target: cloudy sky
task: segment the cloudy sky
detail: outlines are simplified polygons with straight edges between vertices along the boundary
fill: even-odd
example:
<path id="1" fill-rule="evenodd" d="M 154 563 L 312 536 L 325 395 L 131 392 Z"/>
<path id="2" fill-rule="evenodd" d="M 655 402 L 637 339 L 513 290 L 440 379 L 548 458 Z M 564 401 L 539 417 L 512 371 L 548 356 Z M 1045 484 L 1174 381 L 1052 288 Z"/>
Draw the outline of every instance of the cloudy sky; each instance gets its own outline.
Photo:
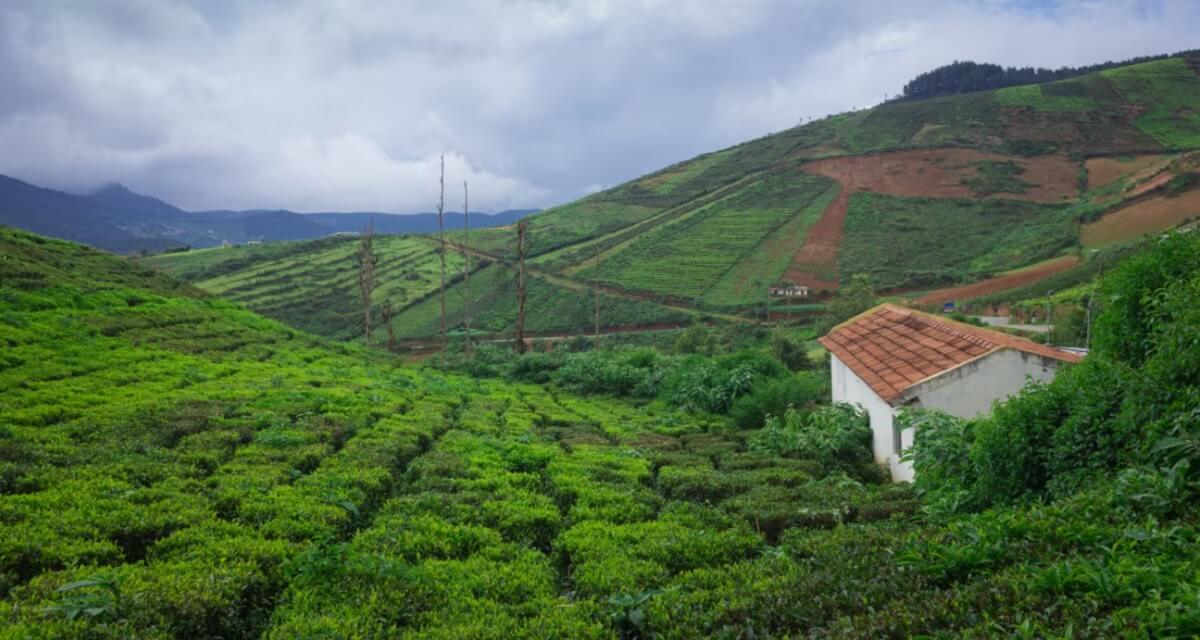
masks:
<path id="1" fill-rule="evenodd" d="M 799 120 L 877 103 L 917 73 L 957 59 L 1040 66 L 1077 65 L 1199 47 L 1200 3 L 1195 0 L 1062 1 L 1038 0 L 592 0 L 567 1 L 377 0 L 1 0 L 0 5 L 0 172 L 57 189 L 85 190 L 114 180 L 190 209 L 284 207 L 299 210 L 429 211 L 436 202 L 437 157 L 445 153 L 448 183 L 471 182 L 473 210 L 541 206 L 564 202 L 692 156 L 791 126 Z M 451 207 L 461 206 L 460 187 L 452 191 Z"/>

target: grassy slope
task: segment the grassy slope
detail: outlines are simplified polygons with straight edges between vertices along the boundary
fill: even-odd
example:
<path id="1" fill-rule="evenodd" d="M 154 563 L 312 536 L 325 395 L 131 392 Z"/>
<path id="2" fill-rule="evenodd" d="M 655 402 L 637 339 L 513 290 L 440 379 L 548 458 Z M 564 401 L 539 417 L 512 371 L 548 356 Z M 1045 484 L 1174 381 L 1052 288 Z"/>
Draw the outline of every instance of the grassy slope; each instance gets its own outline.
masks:
<path id="1" fill-rule="evenodd" d="M 1041 177 L 1013 171 L 1012 159 L 1052 152 L 1080 157 L 1172 152 L 1200 147 L 1197 129 L 1200 107 L 1200 78 L 1186 60 L 1165 59 L 1054 83 L 894 104 L 828 118 L 689 160 L 529 218 L 529 253 L 535 266 L 584 283 L 595 275 L 608 286 L 649 299 L 670 298 L 712 310 L 748 310 L 761 303 L 763 287 L 778 280 L 822 212 L 815 208 L 830 195 L 803 170 L 811 159 L 869 154 L 902 149 L 974 148 L 999 154 L 999 159 L 982 163 L 970 188 L 994 201 L 1018 196 Z M 988 206 L 1022 209 L 1014 229 L 1005 228 L 1011 216 L 990 217 L 978 206 L 947 200 L 855 196 L 844 228 L 846 240 L 831 276 L 843 280 L 858 271 L 876 274 L 883 286 L 912 287 L 971 280 L 1032 263 L 1078 245 L 1078 228 L 1069 221 L 1090 222 L 1114 210 L 1130 193 L 1136 175 L 1123 177 L 1086 193 L 1087 172 L 1081 165 L 1078 177 L 1060 191 L 1080 194 L 1065 215 L 1056 218 L 1051 208 L 1022 204 Z M 325 335 L 355 337 L 359 326 L 349 270 L 335 276 L 315 273 L 331 248 L 319 242 L 278 248 L 259 247 L 159 258 L 162 268 L 242 301 L 254 309 Z M 472 231 L 470 244 L 507 260 L 516 257 L 514 227 Z M 674 320 L 673 312 L 630 307 L 613 299 L 615 325 Z M 429 334 L 429 302 L 411 304 L 398 326 L 405 335 Z M 412 264 L 415 281 L 401 297 L 407 306 L 431 290 L 429 259 Z M 1122 224 L 1107 242 L 1123 242 L 1180 217 L 1158 214 L 1153 225 Z M 513 315 L 502 295 L 482 291 L 478 310 L 496 319 Z M 570 319 L 547 323 L 545 327 L 589 329 L 590 314 L 570 312 Z M 583 307 L 568 288 L 554 289 L 568 308 Z M 269 284 L 238 285 L 250 276 L 266 276 Z M 942 250 L 961 231 L 966 241 Z M 462 298 L 455 285 L 449 299 Z"/>
<path id="2" fill-rule="evenodd" d="M 961 146 L 1021 155 L 1056 152 L 1086 155 L 1178 150 L 1200 146 L 1194 134 L 1200 79 L 1185 60 L 1167 59 L 1050 84 L 889 105 L 827 119 L 691 160 L 529 219 L 533 254 L 545 254 L 541 264 L 577 276 L 599 274 L 602 280 L 626 289 L 726 305 L 750 305 L 760 296 L 760 281 L 779 277 L 775 269 L 757 269 L 767 251 L 780 218 L 770 215 L 754 221 L 745 212 L 769 210 L 779 199 L 778 180 L 796 180 L 804 159 L 904 149 Z M 914 287 L 929 276 L 927 267 L 909 260 L 928 261 L 924 252 L 942 232 L 925 223 L 905 229 L 891 228 L 890 242 L 898 251 L 873 257 L 862 252 L 842 261 L 849 269 L 891 274 L 889 284 Z M 966 272 L 945 264 L 935 277 L 981 277 L 992 271 L 1030 263 L 1076 243 L 1068 229 L 1055 227 L 1048 239 L 1031 232 L 1024 237 L 1033 242 L 1026 258 L 1021 256 L 1022 237 L 1009 237 L 1007 259 L 982 258 Z M 616 221 L 595 232 L 586 229 L 584 204 L 639 207 L 638 225 L 614 230 Z M 1005 174 L 1006 163 L 996 162 L 976 191 L 998 198 L 1037 178 Z M 511 251 L 511 241 L 496 235 L 485 244 L 491 252 Z M 862 230 L 878 231 L 861 225 L 847 228 L 848 242 L 865 245 L 870 239 L 850 237 Z M 711 198 L 711 194 L 741 179 L 734 197 Z M 936 215 L 933 223 L 951 228 L 964 223 L 953 216 Z M 789 198 L 794 210 L 803 206 L 808 194 Z M 735 230 L 721 223 L 727 218 L 745 224 Z M 952 209 L 961 205 L 939 203 L 935 208 Z M 538 234 L 548 234 L 551 240 L 537 243 Z M 752 271 L 758 272 L 754 278 L 736 276 Z M 893 276 L 911 272 L 912 279 Z M 601 265 L 592 268 L 598 252 Z M 985 227 L 975 235 L 989 235 Z"/>
<path id="3" fill-rule="evenodd" d="M 785 513 L 771 491 L 808 487 L 790 499 L 827 509 L 845 503 L 883 515 L 912 506 L 904 490 L 853 484 L 840 489 L 815 479 L 811 462 L 765 459 L 745 451 L 744 433 L 707 433 L 708 422 L 654 408 L 561 396 L 538 387 L 476 381 L 396 368 L 377 353 L 321 341 L 213 298 L 178 296 L 173 282 L 117 259 L 58 241 L 0 230 L 0 310 L 6 351 L 0 365 L 3 455 L 0 459 L 0 595 L 5 599 L 0 638 L 53 637 L 331 637 L 422 630 L 438 637 L 616 637 L 607 610 L 607 597 L 686 578 L 687 570 L 736 572 L 768 546 L 753 526 L 760 508 Z M 91 576 L 118 587 L 119 599 L 97 585 L 59 593 L 60 586 Z M 788 517 L 771 534 L 822 523 L 827 517 Z M 74 602 L 86 602 L 93 613 L 68 617 Z M 724 504 L 708 505 L 691 487 Z M 719 489 L 703 488 L 718 475 Z"/>
<path id="4" fill-rule="evenodd" d="M 1103 491 L 943 521 L 908 518 L 914 502 L 906 488 L 863 484 L 802 458 L 781 458 L 747 451 L 748 436 L 692 416 L 600 398 L 582 399 L 541 387 L 468 379 L 395 367 L 379 353 L 324 341 L 187 289 L 127 262 L 62 242 L 0 229 L 0 339 L 7 345 L 0 363 L 0 561 L 0 638 L 393 637 L 456 638 L 617 638 L 632 625 L 650 637 L 819 637 L 1157 637 L 1195 633 L 1195 520 L 1189 515 L 1161 519 L 1124 511 Z"/>

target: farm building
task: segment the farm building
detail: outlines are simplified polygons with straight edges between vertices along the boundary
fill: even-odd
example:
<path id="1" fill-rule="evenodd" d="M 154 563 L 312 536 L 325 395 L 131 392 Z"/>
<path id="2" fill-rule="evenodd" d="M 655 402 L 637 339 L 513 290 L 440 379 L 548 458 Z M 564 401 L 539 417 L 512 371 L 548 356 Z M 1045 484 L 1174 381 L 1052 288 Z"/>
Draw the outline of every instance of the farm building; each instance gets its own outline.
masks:
<path id="1" fill-rule="evenodd" d="M 1053 378 L 1061 364 L 1079 362 L 1083 355 L 1030 341 L 1005 333 L 973 326 L 885 303 L 840 324 L 819 340 L 831 353 L 832 400 L 859 405 L 869 413 L 876 462 L 888 465 L 894 481 L 912 481 L 913 473 L 910 463 L 900 462 L 900 453 L 913 444 L 912 428 L 901 431 L 893 422 L 898 409 L 907 406 L 938 409 L 957 417 L 970 418 L 990 410 L 993 403 L 1018 392 L 1028 380 L 1047 381 Z"/>

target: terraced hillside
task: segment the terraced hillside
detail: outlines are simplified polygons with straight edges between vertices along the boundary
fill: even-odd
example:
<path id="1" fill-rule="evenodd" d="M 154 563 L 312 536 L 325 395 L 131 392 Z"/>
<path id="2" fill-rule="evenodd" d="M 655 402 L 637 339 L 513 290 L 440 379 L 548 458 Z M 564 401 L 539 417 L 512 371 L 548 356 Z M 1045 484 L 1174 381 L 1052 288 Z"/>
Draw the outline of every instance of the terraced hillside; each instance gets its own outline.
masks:
<path id="1" fill-rule="evenodd" d="M 307 331 L 337 339 L 361 338 L 363 331 L 357 279 L 359 239 L 351 237 L 335 237 L 320 240 L 230 247 L 159 255 L 143 260 L 144 264 L 261 313 Z M 377 324 L 382 323 L 378 309 L 389 304 L 395 311 L 394 327 L 396 338 L 427 338 L 440 332 L 439 278 L 441 269 L 437 243 L 421 236 L 377 236 L 374 241 L 379 285 L 374 294 Z M 565 332 L 594 326 L 594 294 L 585 285 L 548 279 L 536 273 L 531 276 L 527 296 L 527 329 L 531 334 Z M 510 336 L 517 313 L 516 270 L 481 259 L 471 260 L 472 333 L 501 336 Z M 691 314 L 627 296 L 601 293 L 601 328 L 687 323 Z M 463 253 L 452 250 L 445 255 L 449 287 L 446 303 L 450 329 L 456 333 L 463 323 Z M 381 344 L 387 337 L 382 327 L 375 336 Z"/>
<path id="2" fill-rule="evenodd" d="M 877 288 L 925 302 L 993 294 L 1071 269 L 1094 274 L 1089 264 L 1096 249 L 1121 245 L 1200 217 L 1200 63 L 1195 59 L 1167 58 L 1052 83 L 884 105 L 821 120 L 689 160 L 588 197 L 529 217 L 528 251 L 534 275 L 531 331 L 584 332 L 592 328 L 588 288 L 597 282 L 603 290 L 602 324 L 609 327 L 679 323 L 702 313 L 759 317 L 768 286 L 791 283 L 809 286 L 817 303 L 857 272 L 868 274 Z M 158 258 L 150 261 L 202 288 L 228 295 L 267 315 L 334 337 L 358 335 L 347 245 L 292 244 L 288 260 L 248 257 L 244 262 L 233 253 Z M 515 271 L 505 266 L 517 257 L 514 227 L 473 230 L 468 241 L 483 268 L 470 296 L 483 332 L 509 332 L 515 319 Z M 436 311 L 429 299 L 431 246 L 409 239 L 387 241 L 418 252 L 416 262 L 395 261 L 385 286 L 404 289 L 395 299 L 398 333 L 415 338 L 437 333 Z M 460 328 L 465 286 L 455 281 L 448 292 L 452 330 Z M 209 274 L 195 266 L 221 256 L 232 258 Z M 336 278 L 305 263 L 341 268 Z M 242 285 L 261 276 L 266 285 Z"/>
<path id="3" fill-rule="evenodd" d="M 1195 59 L 1169 58 L 1048 84 L 1005 88 L 997 91 L 890 104 L 819 121 L 697 158 L 528 219 L 537 264 L 571 277 L 596 278 L 612 287 L 711 308 L 738 309 L 760 301 L 766 286 L 786 281 L 832 291 L 852 273 L 869 273 L 882 288 L 909 290 L 974 282 L 1103 243 L 1127 241 L 1178 224 L 1199 213 L 1187 188 L 1168 194 L 1159 187 L 1195 168 L 1181 153 L 1200 148 L 1200 82 Z M 509 229 L 473 233 L 472 243 L 484 251 L 511 257 L 514 246 Z M 1111 216 L 1119 222 L 1096 221 Z"/>
<path id="4" fill-rule="evenodd" d="M 884 484 L 869 459 L 869 428 L 854 410 L 829 406 L 792 412 L 758 430 L 738 431 L 723 418 L 603 397 L 578 398 L 555 387 L 482 380 L 398 367 L 387 354 L 298 332 L 118 258 L 76 245 L 0 228 L 0 536 L 0 638 L 464 638 L 993 637 L 1188 637 L 1200 631 L 1194 612 L 1198 573 L 1195 488 L 1187 476 L 1196 449 L 1147 446 L 1197 409 L 1195 355 L 1171 347 L 1194 333 L 1200 244 L 1180 236 L 1117 274 L 1113 308 L 1101 320 L 1103 351 L 1049 387 L 1034 390 L 973 430 L 951 424 L 921 427 L 935 456 L 919 459 L 929 514 L 914 519 L 918 499 L 908 487 Z M 1133 308 L 1144 295 L 1163 301 L 1151 319 Z M 1047 456 L 1032 439 L 1055 447 Z"/>

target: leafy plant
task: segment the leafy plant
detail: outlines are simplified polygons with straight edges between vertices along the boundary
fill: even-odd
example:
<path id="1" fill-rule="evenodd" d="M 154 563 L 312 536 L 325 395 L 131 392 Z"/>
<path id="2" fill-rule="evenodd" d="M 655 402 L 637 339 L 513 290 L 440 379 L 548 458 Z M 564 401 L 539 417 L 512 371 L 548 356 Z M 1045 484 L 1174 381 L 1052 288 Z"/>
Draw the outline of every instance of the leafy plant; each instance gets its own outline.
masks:
<path id="1" fill-rule="evenodd" d="M 110 577 L 102 575 L 94 575 L 85 579 L 68 583 L 55 590 L 60 602 L 42 609 L 48 615 L 58 615 L 68 620 L 74 620 L 80 617 L 98 620 L 116 620 L 122 616 L 124 604 L 119 586 L 115 580 Z"/>

